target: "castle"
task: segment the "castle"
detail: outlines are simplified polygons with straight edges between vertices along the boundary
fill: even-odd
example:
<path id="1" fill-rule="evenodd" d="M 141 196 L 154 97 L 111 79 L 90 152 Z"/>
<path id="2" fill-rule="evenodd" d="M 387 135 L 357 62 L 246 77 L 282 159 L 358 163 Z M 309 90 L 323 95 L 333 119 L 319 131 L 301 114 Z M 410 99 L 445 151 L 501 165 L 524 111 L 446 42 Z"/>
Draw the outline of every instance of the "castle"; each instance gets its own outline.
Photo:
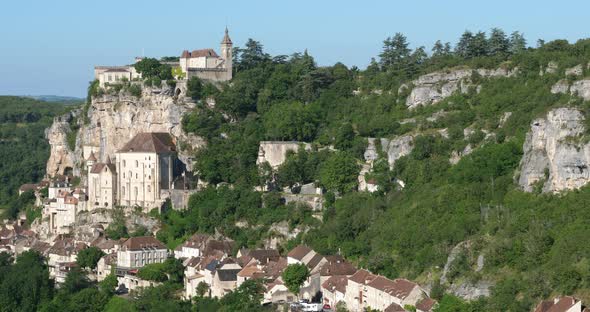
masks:
<path id="1" fill-rule="evenodd" d="M 173 68 L 180 68 L 186 80 L 196 76 L 200 79 L 219 82 L 232 80 L 232 50 L 233 44 L 229 36 L 228 30 L 226 27 L 224 36 L 221 42 L 220 51 L 221 55 L 217 54 L 214 49 L 209 48 L 190 51 L 184 50 L 181 54 L 178 61 L 166 62 L 161 63 L 169 65 Z M 113 84 L 123 80 L 132 80 L 141 78 L 141 74 L 136 71 L 133 65 L 127 65 L 123 66 L 95 66 L 94 71 L 94 78 L 99 81 L 101 88 L 108 84 Z M 135 62 L 141 61 L 143 57 L 136 57 Z"/>

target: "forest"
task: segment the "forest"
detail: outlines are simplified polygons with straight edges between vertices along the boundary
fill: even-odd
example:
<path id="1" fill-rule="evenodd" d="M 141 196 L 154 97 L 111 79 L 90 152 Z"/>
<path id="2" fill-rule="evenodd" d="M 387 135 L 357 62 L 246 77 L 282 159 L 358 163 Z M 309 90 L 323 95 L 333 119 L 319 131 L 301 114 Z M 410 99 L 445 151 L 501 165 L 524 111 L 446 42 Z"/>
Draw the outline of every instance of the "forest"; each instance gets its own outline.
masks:
<path id="1" fill-rule="evenodd" d="M 590 219 L 586 204 L 590 199 L 589 187 L 561 194 L 524 193 L 515 181 L 526 134 L 533 119 L 543 116 L 552 107 L 577 106 L 587 115 L 590 106 L 575 96 L 551 94 L 550 87 L 562 77 L 566 68 L 590 61 L 590 40 L 538 42 L 532 47 L 518 31 L 508 35 L 498 28 L 486 32 L 464 32 L 456 44 L 436 42 L 429 53 L 424 46 L 411 49 L 407 37 L 398 33 L 384 40 L 382 50 L 365 70 L 344 65 L 318 66 L 309 52 L 270 56 L 261 43 L 251 39 L 234 53 L 235 74 L 231 83 L 217 88 L 197 80 L 190 81 L 190 94 L 197 102 L 197 108 L 182 119 L 183 128 L 206 139 L 208 147 L 195 153 L 200 178 L 213 185 L 191 197 L 187 211 L 169 210 L 158 216 L 163 226 L 156 236 L 172 249 L 195 232 L 222 233 L 235 240 L 238 246 L 259 247 L 272 224 L 286 220 L 291 228 L 305 227 L 310 230 L 281 246 L 283 252 L 302 242 L 323 254 L 341 253 L 354 264 L 391 278 L 404 277 L 431 286 L 431 296 L 441 301 L 436 311 L 530 311 L 539 300 L 558 295 L 573 295 L 590 301 L 590 255 L 586 222 Z M 242 311 L 258 311 L 255 301 L 260 295 L 259 285 L 253 283 L 220 300 L 201 299 L 192 304 L 174 299 L 174 280 L 139 294 L 130 304 L 85 280 L 83 274 L 68 276 L 72 285 L 56 291 L 46 278 L 47 268 L 35 253 L 26 253 L 22 260 L 0 259 L 0 306 L 25 311 L 41 306 L 43 311 L 87 311 L 154 310 L 233 311 L 239 302 Z M 2 105 L 3 115 L 14 126 L 1 129 L 2 159 L 13 159 L 19 166 L 0 164 L 0 203 L 9 211 L 20 183 L 39 180 L 49 150 L 42 133 L 62 107 L 48 106 L 35 117 L 29 117 L 24 105 Z M 481 85 L 481 92 L 456 93 L 436 104 L 409 110 L 405 104 L 408 93 L 399 87 L 426 73 L 454 68 L 518 68 L 518 76 L 492 79 L 471 78 Z M 414 149 L 390 170 L 385 155 L 380 155 L 371 174 L 381 187 L 376 193 L 357 192 L 357 178 L 368 138 L 390 138 L 407 134 L 414 136 Z M 312 143 L 312 150 L 292 153 L 276 171 L 255 165 L 260 140 L 298 141 Z M 315 182 L 325 190 L 325 207 L 319 219 L 307 206 L 281 202 L 280 187 Z M 447 293 L 451 284 L 480 282 L 492 282 L 491 296 L 468 302 Z M 452 247 L 468 240 L 471 247 L 463 249 L 451 265 L 446 284 L 439 279 Z M 475 150 L 454 165 L 448 163 L 453 151 L 461 150 L 469 143 Z M 552 61 L 560 64 L 556 74 L 539 75 L 539 71 Z M 254 189 L 272 179 L 279 188 L 265 194 Z M 18 285 L 32 285 L 35 296 L 25 296 Z M 483 270 L 476 270 L 478 255 L 485 255 Z M 205 96 L 215 98 L 214 109 L 204 103 Z M 500 118 L 508 111 L 512 116 L 499 128 Z M 428 118 L 440 110 L 446 114 L 435 120 Z M 472 127 L 474 135 L 465 136 L 463 129 Z M 443 137 L 436 129 L 447 128 L 448 137 Z M 247 221 L 248 227 L 237 227 L 237 221 Z M 22 99 L 8 98 L 0 100 L 21 103 Z M 584 65 L 585 78 L 590 72 Z"/>

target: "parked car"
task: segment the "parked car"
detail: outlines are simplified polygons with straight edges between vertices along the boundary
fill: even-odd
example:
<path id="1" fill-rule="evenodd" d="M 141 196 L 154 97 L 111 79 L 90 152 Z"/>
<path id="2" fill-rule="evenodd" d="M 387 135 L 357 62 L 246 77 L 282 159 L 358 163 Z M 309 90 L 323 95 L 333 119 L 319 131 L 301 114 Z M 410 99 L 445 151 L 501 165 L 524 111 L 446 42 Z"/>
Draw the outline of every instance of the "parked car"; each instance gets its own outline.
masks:
<path id="1" fill-rule="evenodd" d="M 303 312 L 322 312 L 323 310 L 323 304 L 319 303 L 304 303 L 302 304 L 301 304 Z"/>

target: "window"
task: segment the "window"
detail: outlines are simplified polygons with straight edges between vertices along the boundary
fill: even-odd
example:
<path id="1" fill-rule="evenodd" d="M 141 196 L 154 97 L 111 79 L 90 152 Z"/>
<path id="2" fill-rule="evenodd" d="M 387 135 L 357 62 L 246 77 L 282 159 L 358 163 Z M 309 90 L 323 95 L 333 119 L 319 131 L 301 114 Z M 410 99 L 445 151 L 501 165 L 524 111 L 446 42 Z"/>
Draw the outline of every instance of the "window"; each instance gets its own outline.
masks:
<path id="1" fill-rule="evenodd" d="M 136 197 L 138 194 L 138 188 L 136 187 L 134 187 L 134 192 Z"/>
<path id="2" fill-rule="evenodd" d="M 122 194 L 124 197 L 125 193 L 125 186 L 123 186 L 122 189 Z"/>
<path id="3" fill-rule="evenodd" d="M 139 163 L 137 159 L 135 162 L 136 165 L 136 169 L 139 165 Z"/>
<path id="4" fill-rule="evenodd" d="M 126 162 L 127 161 L 123 160 L 123 167 L 126 167 Z"/>
<path id="5" fill-rule="evenodd" d="M 108 81 L 111 82 L 112 80 L 112 75 L 108 75 Z"/>
<path id="6" fill-rule="evenodd" d="M 125 178 L 125 172 L 123 172 L 123 178 Z"/>
<path id="7" fill-rule="evenodd" d="M 137 180 L 138 178 L 138 174 L 136 172 L 135 177 Z"/>
<path id="8" fill-rule="evenodd" d="M 149 184 L 147 187 L 147 192 L 151 192 L 151 187 Z"/>

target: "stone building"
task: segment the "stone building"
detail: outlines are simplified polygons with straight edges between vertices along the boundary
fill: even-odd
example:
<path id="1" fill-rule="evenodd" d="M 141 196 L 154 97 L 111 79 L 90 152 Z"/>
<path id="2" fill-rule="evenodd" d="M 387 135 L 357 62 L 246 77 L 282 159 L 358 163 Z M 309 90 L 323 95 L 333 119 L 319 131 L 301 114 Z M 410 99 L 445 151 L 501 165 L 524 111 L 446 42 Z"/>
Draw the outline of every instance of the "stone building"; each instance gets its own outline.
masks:
<path id="1" fill-rule="evenodd" d="M 147 210 L 160 207 L 168 196 L 167 190 L 171 190 L 174 178 L 180 174 L 175 167 L 176 163 L 176 147 L 172 137 L 167 133 L 139 133 L 121 149 L 116 153 L 116 166 L 118 174 L 118 182 L 117 201 L 122 206 L 136 206 L 143 207 Z"/>
<path id="2" fill-rule="evenodd" d="M 97 160 L 94 154 L 92 152 L 86 162 L 88 170 L 88 184 L 89 206 L 89 210 L 92 210 L 96 208 L 110 208 L 115 205 L 117 181 L 117 177 L 115 165 L 111 163 L 110 157 L 108 157 L 104 163 L 96 162 Z"/>
<path id="3" fill-rule="evenodd" d="M 172 67 L 180 68 L 185 75 L 184 79 L 189 79 L 192 77 L 197 77 L 204 80 L 215 81 L 228 81 L 232 79 L 232 72 L 233 68 L 232 61 L 233 58 L 232 53 L 233 44 L 229 36 L 227 27 L 220 47 L 221 56 L 211 48 L 190 51 L 186 50 L 182 52 L 178 62 L 161 62 Z M 109 84 L 115 84 L 125 80 L 129 81 L 141 78 L 141 74 L 136 71 L 133 65 L 125 65 L 123 66 L 95 66 L 94 71 L 94 78 L 99 81 L 100 86 L 103 87 Z M 141 61 L 143 57 L 136 57 L 135 62 Z"/>
<path id="4" fill-rule="evenodd" d="M 55 234 L 66 234 L 70 232 L 70 227 L 76 220 L 77 214 L 81 211 L 87 210 L 87 201 L 86 194 L 80 189 L 75 189 L 74 191 L 60 190 L 58 194 L 56 194 L 55 198 L 50 198 L 44 207 L 43 212 L 44 217 L 48 217 L 49 221 L 49 232 Z"/>
<path id="5" fill-rule="evenodd" d="M 133 268 L 140 268 L 148 264 L 155 263 L 162 263 L 168 258 L 168 250 L 164 244 L 155 238 L 150 236 L 145 236 L 143 237 L 132 237 L 125 241 L 117 252 L 117 271 L 123 271 Z M 116 275 L 121 275 L 120 272 Z"/>
<path id="6" fill-rule="evenodd" d="M 177 165 L 176 148 L 173 138 L 167 133 L 139 133 L 134 137 L 122 148 L 115 155 L 114 165 L 108 155 L 104 163 L 93 163 L 97 160 L 92 152 L 87 160 L 88 174 L 88 190 L 91 209 L 98 208 L 108 208 L 118 205 L 128 207 L 142 207 L 147 211 L 153 208 L 159 208 L 168 197 L 173 187 L 174 179 L 180 175 L 180 170 Z"/>

